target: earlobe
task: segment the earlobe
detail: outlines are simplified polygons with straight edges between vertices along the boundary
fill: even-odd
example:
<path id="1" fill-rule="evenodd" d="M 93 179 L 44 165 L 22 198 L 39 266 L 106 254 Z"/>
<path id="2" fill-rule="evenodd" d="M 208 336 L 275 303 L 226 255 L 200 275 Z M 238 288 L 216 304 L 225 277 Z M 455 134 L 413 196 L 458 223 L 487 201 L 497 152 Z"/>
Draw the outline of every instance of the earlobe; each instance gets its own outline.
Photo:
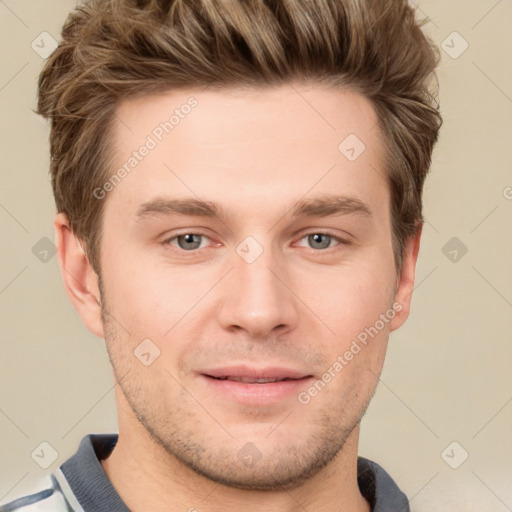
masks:
<path id="1" fill-rule="evenodd" d="M 407 242 L 405 247 L 402 267 L 401 272 L 397 279 L 397 287 L 394 300 L 397 305 L 396 310 L 400 309 L 390 323 L 390 331 L 394 331 L 404 324 L 409 315 L 410 309 L 410 305 L 414 288 L 415 278 L 415 269 L 419 251 L 422 228 L 422 224 L 420 224 L 415 235 L 410 237 Z"/>
<path id="2" fill-rule="evenodd" d="M 59 263 L 63 280 L 67 293 L 89 331 L 104 339 L 104 330 L 101 315 L 100 296 L 98 282 L 98 277 L 91 265 L 80 242 L 70 228 L 66 214 L 58 213 L 54 222 L 56 243 Z"/>

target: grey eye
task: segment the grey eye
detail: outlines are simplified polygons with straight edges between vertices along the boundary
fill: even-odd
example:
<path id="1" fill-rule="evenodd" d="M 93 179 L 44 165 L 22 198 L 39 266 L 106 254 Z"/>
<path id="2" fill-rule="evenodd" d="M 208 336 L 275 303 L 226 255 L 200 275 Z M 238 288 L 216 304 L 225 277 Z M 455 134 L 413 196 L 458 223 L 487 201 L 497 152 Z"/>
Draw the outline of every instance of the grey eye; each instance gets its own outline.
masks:
<path id="1" fill-rule="evenodd" d="M 311 243 L 311 246 L 316 249 L 324 249 L 329 248 L 331 242 L 333 237 L 329 235 L 321 233 L 317 233 L 313 234 L 307 235 L 308 243 Z"/>
<path id="2" fill-rule="evenodd" d="M 197 249 L 201 244 L 201 238 L 205 235 L 195 234 L 185 234 L 183 235 L 179 235 L 175 238 L 177 241 L 180 248 L 184 250 L 190 250 Z"/>

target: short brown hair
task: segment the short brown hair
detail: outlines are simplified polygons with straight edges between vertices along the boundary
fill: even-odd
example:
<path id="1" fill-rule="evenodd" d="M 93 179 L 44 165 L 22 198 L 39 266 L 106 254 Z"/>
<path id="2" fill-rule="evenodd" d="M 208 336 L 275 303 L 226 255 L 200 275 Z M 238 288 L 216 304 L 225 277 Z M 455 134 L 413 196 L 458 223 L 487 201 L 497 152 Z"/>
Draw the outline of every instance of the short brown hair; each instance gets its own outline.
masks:
<path id="1" fill-rule="evenodd" d="M 393 248 L 397 272 L 401 269 L 405 243 L 422 223 L 422 189 L 442 121 L 436 96 L 431 87 L 439 57 L 439 50 L 424 34 L 411 6 L 403 0 L 90 0 L 75 9 L 64 24 L 61 43 L 47 61 L 40 76 L 38 112 L 51 121 L 50 145 L 52 185 L 58 211 L 66 214 L 75 235 L 84 242 L 89 260 L 98 274 L 100 269 L 98 252 L 101 235 L 102 204 L 92 192 L 107 180 L 110 170 L 110 135 L 117 105 L 123 99 L 166 90 L 211 84 L 220 87 L 279 85 L 297 81 L 315 82 L 362 93 L 375 107 L 386 148 L 385 168 L 391 192 L 391 215 L 393 226 Z"/>

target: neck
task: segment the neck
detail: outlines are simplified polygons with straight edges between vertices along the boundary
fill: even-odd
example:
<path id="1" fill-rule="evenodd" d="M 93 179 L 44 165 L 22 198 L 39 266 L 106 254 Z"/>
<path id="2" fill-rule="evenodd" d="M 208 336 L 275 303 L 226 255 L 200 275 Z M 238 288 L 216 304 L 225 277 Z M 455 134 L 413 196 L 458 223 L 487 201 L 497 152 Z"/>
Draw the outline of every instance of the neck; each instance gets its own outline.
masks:
<path id="1" fill-rule="evenodd" d="M 101 461 L 102 467 L 116 490 L 129 509 L 135 512 L 150 510 L 157 512 L 212 512 L 221 510 L 226 512 L 243 510 L 247 512 L 255 512 L 264 509 L 270 512 L 292 512 L 298 509 L 322 512 L 370 512 L 370 506 L 360 493 L 357 481 L 357 452 L 359 433 L 359 425 L 354 429 L 337 455 L 329 464 L 308 481 L 293 489 L 268 491 L 244 490 L 225 486 L 198 474 L 160 446 L 134 417 L 126 411 L 119 418 L 119 439 L 111 455 L 106 459 Z"/>

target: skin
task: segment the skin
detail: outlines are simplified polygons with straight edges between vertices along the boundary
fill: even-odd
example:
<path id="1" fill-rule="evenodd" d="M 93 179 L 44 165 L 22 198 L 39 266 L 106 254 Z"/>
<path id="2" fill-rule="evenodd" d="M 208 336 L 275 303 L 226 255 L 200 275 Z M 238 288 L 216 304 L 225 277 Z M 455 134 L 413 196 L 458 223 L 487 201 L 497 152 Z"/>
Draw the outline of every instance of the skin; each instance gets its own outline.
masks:
<path id="1" fill-rule="evenodd" d="M 268 89 L 175 91 L 121 102 L 114 128 L 113 173 L 162 121 L 194 95 L 199 104 L 105 197 L 101 246 L 101 285 L 62 213 L 55 220 L 59 258 L 66 289 L 89 331 L 105 339 L 115 376 L 119 429 L 119 444 L 101 465 L 130 510 L 176 511 L 265 510 L 369 511 L 369 505 L 359 492 L 356 469 L 359 423 L 379 380 L 390 332 L 400 327 L 408 317 L 421 231 L 407 243 L 401 274 L 396 274 L 391 243 L 390 194 L 384 176 L 382 143 L 373 106 L 361 95 L 345 90 L 329 90 L 313 84 L 292 84 Z M 199 377 L 202 369 L 228 365 L 284 366 L 301 370 L 319 379 L 365 328 L 371 326 L 396 302 L 402 309 L 308 404 L 299 403 L 296 393 L 272 404 L 242 404 L 227 395 L 216 393 Z M 203 199 L 220 203 L 229 214 L 226 219 L 158 214 L 136 219 L 141 204 L 162 197 Z M 292 218 L 290 212 L 295 202 L 330 194 L 356 197 L 368 205 L 372 216 L 353 213 L 324 217 Z M 338 151 L 338 144 L 351 132 L 364 142 L 366 149 L 353 163 Z M 161 353 L 148 367 L 133 355 L 137 346 L 148 337 Z M 246 236 L 252 236 L 264 251 L 250 264 L 236 252 Z M 261 458 L 248 468 L 236 454 L 248 443 Z M 325 233 L 351 242 L 345 245 L 332 238 L 316 243 L 308 235 Z M 187 233 L 205 235 L 198 245 L 175 237 Z"/>

